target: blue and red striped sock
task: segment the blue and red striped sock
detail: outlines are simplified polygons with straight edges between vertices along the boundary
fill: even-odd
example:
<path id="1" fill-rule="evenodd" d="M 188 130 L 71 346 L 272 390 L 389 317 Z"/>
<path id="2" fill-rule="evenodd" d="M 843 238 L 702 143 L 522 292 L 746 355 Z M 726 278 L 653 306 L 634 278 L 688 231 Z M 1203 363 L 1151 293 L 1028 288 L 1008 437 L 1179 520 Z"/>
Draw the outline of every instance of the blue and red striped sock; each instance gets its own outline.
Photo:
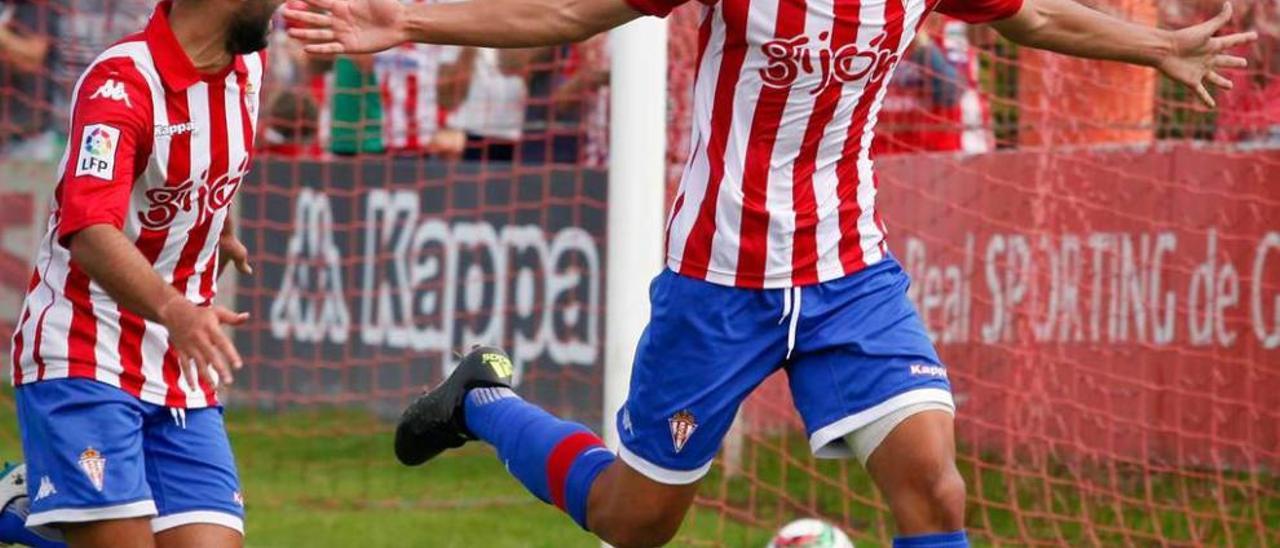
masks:
<path id="1" fill-rule="evenodd" d="M 35 548 L 66 548 L 65 544 L 59 541 L 47 538 L 27 528 L 25 522 L 28 512 L 27 501 L 26 497 L 19 497 L 8 505 L 0 509 L 0 545 L 15 544 L 25 545 Z"/>
<path id="2" fill-rule="evenodd" d="M 587 501 L 591 488 L 599 474 L 616 458 L 600 439 L 585 426 L 560 419 L 518 397 L 512 390 L 505 388 L 482 388 L 469 391 L 465 399 L 465 417 L 467 426 L 476 436 L 492 445 L 507 468 L 532 494 L 564 511 L 583 529 L 587 529 Z"/>

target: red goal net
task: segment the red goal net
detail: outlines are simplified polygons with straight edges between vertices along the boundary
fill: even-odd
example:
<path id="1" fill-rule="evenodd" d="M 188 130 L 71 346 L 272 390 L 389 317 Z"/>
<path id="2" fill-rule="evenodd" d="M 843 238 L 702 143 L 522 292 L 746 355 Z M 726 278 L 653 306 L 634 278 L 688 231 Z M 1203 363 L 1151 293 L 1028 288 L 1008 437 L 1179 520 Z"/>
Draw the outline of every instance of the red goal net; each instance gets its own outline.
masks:
<path id="1" fill-rule="evenodd" d="M 958 460 L 968 486 L 967 527 L 979 545 L 1280 545 L 1280 137 L 1280 8 L 1266 0 L 1239 2 L 1231 29 L 1258 29 L 1263 39 L 1240 52 L 1254 67 L 1229 75 L 1237 89 L 1219 94 L 1219 111 L 1201 109 L 1189 93 L 1145 69 L 1073 60 L 1016 48 L 987 30 L 933 17 L 896 75 L 875 145 L 880 193 L 891 248 L 913 277 L 911 294 L 947 363 L 958 404 Z M 618 311 L 604 307 L 605 261 L 607 242 L 607 45 L 601 40 L 571 47 L 508 52 L 411 46 L 372 58 L 313 59 L 278 35 L 273 41 L 255 169 L 239 190 L 235 219 L 257 272 L 223 279 L 222 302 L 254 315 L 235 338 L 249 365 L 228 397 L 231 428 L 252 511 L 270 517 L 250 524 L 252 533 L 328 531 L 314 516 L 389 509 L 448 515 L 458 529 L 501 528 L 466 513 L 499 509 L 522 521 L 531 500 L 516 486 L 490 479 L 502 470 L 483 449 L 467 450 L 435 471 L 402 468 L 391 458 L 387 427 L 407 400 L 448 372 L 457 352 L 477 343 L 501 343 L 515 358 L 522 395 L 565 417 L 600 427 L 605 333 Z M 22 38 L 0 53 L 0 330 L 12 330 L 30 274 L 30 258 L 44 227 L 70 87 L 93 55 L 146 19 L 151 0 L 0 2 L 0 30 Z M 892 516 L 857 463 L 814 460 L 781 376 L 768 381 L 745 405 L 678 541 L 698 545 L 763 546 L 777 526 L 802 516 L 836 522 L 860 544 L 886 544 L 893 535 Z M 700 6 L 692 2 L 671 16 L 669 186 L 676 183 L 688 148 L 690 99 Z M 1184 26 L 1216 11 L 1215 1 L 1100 0 L 1089 4 L 1149 24 Z M 0 391 L 0 459 L 20 457 L 12 390 Z M 583 542 L 536 526 L 532 543 Z M 556 532 L 572 526 L 555 516 Z"/>

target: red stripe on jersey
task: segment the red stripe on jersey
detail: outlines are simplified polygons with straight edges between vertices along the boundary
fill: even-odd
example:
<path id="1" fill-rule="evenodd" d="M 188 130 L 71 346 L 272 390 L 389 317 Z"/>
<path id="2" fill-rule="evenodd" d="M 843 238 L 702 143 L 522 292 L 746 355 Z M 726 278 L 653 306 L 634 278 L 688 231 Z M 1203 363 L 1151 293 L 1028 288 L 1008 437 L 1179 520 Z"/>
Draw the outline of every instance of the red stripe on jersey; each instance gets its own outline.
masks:
<path id="1" fill-rule="evenodd" d="M 17 326 L 13 341 L 13 345 L 11 357 L 12 373 L 12 381 L 15 386 L 21 385 L 23 380 L 23 372 L 21 364 L 21 357 L 24 347 L 23 334 L 22 332 L 23 328 L 30 318 L 30 309 L 24 309 L 23 313 Z"/>
<path id="2" fill-rule="evenodd" d="M 32 343 L 33 359 L 37 366 L 36 380 L 39 381 L 44 379 L 46 371 L 46 363 L 41 354 L 42 343 L 43 339 L 44 322 L 48 312 L 52 305 L 52 300 L 42 311 L 37 321 L 35 332 Z"/>
<path id="3" fill-rule="evenodd" d="M 195 178 L 199 186 L 193 189 L 200 198 L 194 202 L 197 209 L 195 223 L 190 229 L 174 270 L 173 285 L 181 294 L 186 295 L 196 271 L 196 263 L 206 244 L 212 222 L 212 216 L 207 212 L 210 184 L 227 173 L 227 133 L 225 95 L 225 79 L 207 82 L 207 99 L 210 128 L 210 165 L 202 180 Z M 171 361 L 166 353 L 165 366 L 165 376 L 168 387 L 165 404 L 174 407 L 186 407 L 186 397 L 176 380 L 179 371 L 170 372 L 170 363 L 177 365 L 177 360 Z"/>
<path id="4" fill-rule="evenodd" d="M 23 333 L 25 326 L 30 319 L 31 313 L 30 307 L 24 307 L 23 313 L 17 327 L 14 337 L 11 363 L 12 367 L 12 380 L 14 385 L 18 386 L 22 384 L 23 376 L 23 372 L 21 364 L 21 357 L 24 347 L 24 342 Z M 34 270 L 27 287 L 27 295 L 31 294 L 39 284 L 41 279 L 38 270 Z"/>
<path id="5" fill-rule="evenodd" d="M 143 366 L 142 344 L 146 331 L 146 324 L 142 317 L 124 308 L 119 308 L 121 335 L 118 347 L 122 368 L 121 389 L 135 396 L 140 396 L 146 377 Z M 165 186 L 173 187 L 185 182 L 186 174 L 189 169 L 190 132 L 170 136 L 170 168 Z M 168 227 L 157 230 L 142 226 L 135 244 L 146 260 L 153 265 L 158 261 L 169 235 Z M 179 124 L 186 123 L 190 120 L 184 108 L 180 108 L 172 101 L 166 100 L 169 124 Z M 174 167 L 182 168 L 181 178 L 175 176 Z M 180 155 L 175 158 L 175 152 Z"/>
<path id="6" fill-rule="evenodd" d="M 734 117 L 734 97 L 748 48 L 746 41 L 749 2 L 722 2 L 717 5 L 726 28 L 722 56 L 714 94 L 708 150 L 709 176 L 698 214 L 691 231 L 687 238 L 681 265 L 681 274 L 700 279 L 705 278 L 709 266 L 715 232 L 715 220 L 719 189 L 725 172 L 725 155 Z"/>
<path id="7" fill-rule="evenodd" d="M 97 338 L 97 322 L 90 296 L 90 278 L 75 262 L 71 262 L 65 284 L 64 293 L 72 306 L 72 315 L 68 338 L 68 373 L 69 377 L 97 379 L 97 366 L 95 349 Z"/>
<path id="8" fill-rule="evenodd" d="M 694 80 L 695 84 L 700 81 L 703 61 L 709 45 L 714 18 L 709 11 L 700 24 L 698 38 L 698 52 L 696 58 Z M 664 249 L 670 249 L 671 239 L 671 229 L 683 207 L 685 200 L 685 194 L 681 185 L 681 191 L 674 202 L 666 230 L 665 245 Z M 693 144 L 694 149 L 687 159 L 688 164 L 695 162 L 701 150 L 701 139 L 695 139 Z"/>
<path id="9" fill-rule="evenodd" d="M 818 270 L 817 234 L 818 218 L 814 182 L 817 158 L 823 139 L 844 91 L 844 83 L 834 82 L 821 92 L 811 113 L 793 170 L 793 208 L 796 213 L 795 237 L 792 261 L 793 266 L 792 279 L 794 285 L 806 285 L 818 282 Z M 861 0 L 835 2 L 831 44 L 831 50 L 836 51 L 856 41 L 860 23 Z"/>
<path id="10" fill-rule="evenodd" d="M 862 142 L 869 120 L 869 113 L 877 101 L 880 90 L 887 82 L 890 69 L 897 60 L 892 63 L 883 63 L 874 69 L 856 106 L 840 159 L 836 169 L 838 179 L 837 194 L 840 201 L 839 210 L 840 239 L 839 244 L 840 259 L 846 274 L 859 270 L 865 266 L 858 224 L 862 209 L 858 202 L 858 188 L 865 183 L 871 185 L 872 181 L 862 181 L 858 161 L 863 152 Z M 879 48 L 891 51 L 897 57 L 904 29 L 905 12 L 902 0 L 888 0 L 885 7 L 885 33 L 883 41 L 875 45 Z"/>
<path id="11" fill-rule="evenodd" d="M 738 287 L 762 287 L 766 268 L 769 226 L 770 218 L 766 202 L 773 155 L 783 112 L 787 105 L 792 86 L 774 87 L 765 85 L 759 95 L 748 140 L 743 177 L 743 203 L 737 273 Z M 801 34 L 804 30 L 807 0 L 778 0 L 774 38 L 788 39 Z"/>
<path id="12" fill-rule="evenodd" d="M 407 130 L 405 148 L 415 151 L 421 150 L 421 148 L 424 144 L 419 142 L 418 105 L 418 78 L 416 73 L 411 73 L 406 76 L 406 98 L 405 111 Z"/>
<path id="13" fill-rule="evenodd" d="M 165 398 L 165 406 L 175 408 L 184 408 L 186 403 L 185 395 L 183 391 L 181 378 L 182 374 L 177 354 L 172 347 L 167 348 L 163 357 L 163 377 L 167 390 Z"/>

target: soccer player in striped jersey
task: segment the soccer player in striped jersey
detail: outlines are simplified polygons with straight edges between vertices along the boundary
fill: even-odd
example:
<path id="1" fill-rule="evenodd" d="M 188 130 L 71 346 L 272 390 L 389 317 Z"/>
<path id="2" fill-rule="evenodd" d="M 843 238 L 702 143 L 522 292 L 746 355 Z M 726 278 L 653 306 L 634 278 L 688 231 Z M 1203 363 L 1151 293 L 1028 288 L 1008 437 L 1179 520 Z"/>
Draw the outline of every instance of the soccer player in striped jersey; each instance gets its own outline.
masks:
<path id="1" fill-rule="evenodd" d="M 231 382 L 242 361 L 221 327 L 243 323 L 247 317 L 213 304 L 218 273 L 229 259 L 247 272 L 244 250 L 231 232 L 227 209 L 251 163 L 269 25 L 279 0 L 163 0 L 143 29 L 103 51 L 81 76 L 72 95 L 68 146 L 61 163 L 50 215 L 13 342 L 13 378 L 27 471 L 29 504 L 26 526 L 57 526 L 72 546 L 240 546 L 243 542 L 243 501 L 216 389 Z"/>
<path id="2" fill-rule="evenodd" d="M 409 405 L 396 435 L 399 459 L 414 465 L 474 438 L 491 443 L 511 472 L 534 494 L 566 511 L 579 524 L 619 547 L 661 544 L 673 537 L 742 400 L 771 373 L 784 368 L 816 456 L 861 458 L 894 513 L 900 546 L 965 546 L 964 517 L 965 485 L 954 464 L 953 404 L 946 370 L 906 294 L 908 278 L 885 244 L 885 225 L 875 206 L 877 186 L 869 151 L 887 84 L 925 18 L 934 11 L 974 23 L 987 23 L 1015 43 L 1079 56 L 1122 61 L 1157 68 L 1213 105 L 1208 86 L 1230 87 L 1219 68 L 1243 66 L 1244 60 L 1223 52 L 1255 38 L 1254 34 L 1215 36 L 1232 15 L 1229 5 L 1210 21 L 1177 31 L 1163 31 L 1126 22 L 1067 0 L 702 0 L 692 146 L 667 227 L 667 269 L 651 284 L 652 318 L 637 350 L 628 400 L 617 416 L 622 445 L 616 457 L 583 427 L 551 416 L 511 392 L 508 360 L 498 349 L 481 349 L 466 358 L 446 382 Z M 304 26 L 289 31 L 315 53 L 355 53 L 381 50 L 406 41 L 493 47 L 530 47 L 580 40 L 644 15 L 664 16 L 687 0 L 475 0 L 465 3 L 404 6 L 393 0 L 307 0 L 325 13 L 289 11 L 285 15 Z"/>

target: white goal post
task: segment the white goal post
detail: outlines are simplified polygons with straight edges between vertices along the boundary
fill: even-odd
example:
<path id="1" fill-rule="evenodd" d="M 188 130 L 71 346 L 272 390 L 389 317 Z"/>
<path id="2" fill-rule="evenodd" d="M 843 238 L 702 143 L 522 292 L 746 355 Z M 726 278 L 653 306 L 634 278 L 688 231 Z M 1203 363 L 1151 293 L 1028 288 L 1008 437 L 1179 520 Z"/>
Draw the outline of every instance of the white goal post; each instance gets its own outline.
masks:
<path id="1" fill-rule="evenodd" d="M 610 147 L 607 208 L 606 277 L 606 315 L 603 426 L 607 443 L 614 449 L 618 448 L 619 438 L 614 417 L 626 399 L 634 350 L 649 317 L 648 284 L 663 267 L 663 241 L 666 191 L 668 26 L 665 18 L 643 17 L 611 32 Z"/>

